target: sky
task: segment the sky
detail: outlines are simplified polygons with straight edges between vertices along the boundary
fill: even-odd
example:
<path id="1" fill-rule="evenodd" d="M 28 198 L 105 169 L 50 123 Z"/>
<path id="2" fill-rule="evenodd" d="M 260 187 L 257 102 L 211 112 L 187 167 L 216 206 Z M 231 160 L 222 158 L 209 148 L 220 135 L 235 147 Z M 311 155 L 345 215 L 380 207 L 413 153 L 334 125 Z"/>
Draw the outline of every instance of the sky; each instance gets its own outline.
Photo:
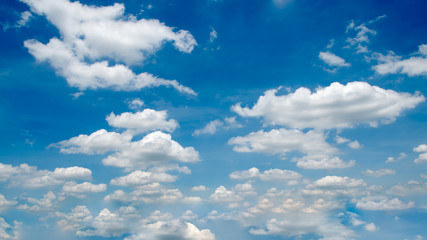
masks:
<path id="1" fill-rule="evenodd" d="M 421 240 L 427 237 L 427 83 L 427 2 L 420 0 L 352 0 L 344 1 L 274 0 L 254 1 L 232 0 L 126 0 L 5 0 L 0 5 L 0 239 L 37 239 L 212 240 L 235 239 L 241 240 L 316 239 L 332 240 L 363 239 Z"/>

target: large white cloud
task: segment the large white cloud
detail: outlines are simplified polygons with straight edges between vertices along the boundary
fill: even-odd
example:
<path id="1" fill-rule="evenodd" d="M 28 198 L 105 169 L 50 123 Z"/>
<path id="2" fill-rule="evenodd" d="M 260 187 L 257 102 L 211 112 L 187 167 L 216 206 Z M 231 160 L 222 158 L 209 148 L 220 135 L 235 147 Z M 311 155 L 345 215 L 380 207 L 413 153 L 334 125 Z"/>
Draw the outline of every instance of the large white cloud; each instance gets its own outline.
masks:
<path id="1" fill-rule="evenodd" d="M 253 132 L 246 136 L 240 136 L 232 138 L 228 141 L 229 144 L 234 145 L 233 150 L 240 152 L 255 152 L 269 154 L 277 154 L 284 158 L 285 158 L 286 154 L 292 152 L 299 152 L 307 155 L 300 158 L 295 158 L 298 167 L 315 169 L 336 168 L 350 167 L 354 165 L 354 161 L 347 163 L 333 155 L 338 153 L 338 150 L 327 143 L 325 139 L 326 137 L 324 133 L 312 130 L 305 133 L 296 129 L 285 129 L 274 129 L 268 132 L 261 130 L 257 132 Z"/>
<path id="2" fill-rule="evenodd" d="M 176 120 L 172 119 L 167 120 L 167 111 L 158 111 L 150 109 L 144 109 L 143 111 L 134 113 L 126 112 L 116 115 L 112 113 L 105 118 L 110 126 L 132 130 L 138 132 L 143 132 L 155 130 L 164 130 L 169 132 L 173 132 L 178 126 L 178 122 Z"/>
<path id="3" fill-rule="evenodd" d="M 374 127 L 381 123 L 391 123 L 405 110 L 413 108 L 421 102 L 425 101 L 424 96 L 418 94 L 401 93 L 391 90 L 386 90 L 376 86 L 372 86 L 364 82 L 350 82 L 345 85 L 336 82 L 327 87 L 317 89 L 313 92 L 306 88 L 299 88 L 293 93 L 277 96 L 277 89 L 266 91 L 264 95 L 259 98 L 257 102 L 252 108 L 242 107 L 238 104 L 233 106 L 232 110 L 244 117 L 262 117 L 267 124 L 286 126 L 294 128 L 311 128 L 322 129 L 345 128 L 353 127 L 360 124 L 368 124 Z"/>
<path id="4" fill-rule="evenodd" d="M 67 0 L 21 0 L 29 5 L 34 13 L 45 16 L 59 31 L 62 39 L 52 38 L 47 45 L 33 39 L 25 41 L 24 45 L 35 58 L 40 61 L 47 61 L 54 67 L 58 74 L 66 78 L 69 84 L 82 90 L 88 89 L 107 88 L 118 90 L 138 90 L 145 87 L 151 87 L 163 85 L 174 87 L 179 91 L 188 94 L 195 95 L 195 91 L 181 85 L 174 80 L 165 80 L 148 73 L 135 74 L 128 66 L 121 64 L 110 66 L 106 58 L 129 64 L 141 64 L 144 59 L 153 54 L 167 41 L 173 42 L 174 46 L 179 50 L 187 53 L 191 52 L 197 43 L 188 31 L 182 30 L 175 32 L 172 27 L 169 27 L 155 19 L 142 19 L 138 20 L 133 16 L 124 16 L 124 4 L 115 4 L 111 6 L 99 7 L 83 5 L 79 2 L 71 2 Z"/>

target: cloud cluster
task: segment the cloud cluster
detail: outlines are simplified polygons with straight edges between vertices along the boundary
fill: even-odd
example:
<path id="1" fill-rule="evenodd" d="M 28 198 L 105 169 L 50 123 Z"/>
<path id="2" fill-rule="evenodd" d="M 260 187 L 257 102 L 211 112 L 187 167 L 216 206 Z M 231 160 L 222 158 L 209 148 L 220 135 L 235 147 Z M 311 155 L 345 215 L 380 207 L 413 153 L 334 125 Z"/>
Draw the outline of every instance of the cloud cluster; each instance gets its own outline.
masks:
<path id="1" fill-rule="evenodd" d="M 350 82 L 345 85 L 336 82 L 327 87 L 317 89 L 313 92 L 306 88 L 299 88 L 293 93 L 277 96 L 277 90 L 268 90 L 259 98 L 257 102 L 252 108 L 242 107 L 238 104 L 233 106 L 232 110 L 243 117 L 262 117 L 266 124 L 286 126 L 293 128 L 337 129 L 349 128 L 362 124 L 368 124 L 373 127 L 383 123 L 388 123 L 392 122 L 406 110 L 414 107 L 425 100 L 424 96 L 417 94 L 401 93 L 391 90 L 386 90 L 376 86 L 372 86 L 364 82 Z"/>
<path id="2" fill-rule="evenodd" d="M 115 4 L 111 6 L 99 7 L 84 5 L 79 2 L 71 2 L 67 0 L 21 0 L 28 5 L 35 14 L 42 15 L 58 29 L 61 35 L 61 39 L 55 38 L 50 39 L 49 43 L 44 44 L 34 39 L 26 40 L 23 44 L 38 61 L 47 62 L 56 70 L 57 74 L 65 78 L 70 86 L 76 87 L 82 90 L 88 89 L 109 88 L 116 90 L 132 91 L 147 87 L 170 86 L 185 94 L 196 95 L 192 89 L 183 86 L 174 80 L 167 80 L 156 77 L 149 73 L 136 74 L 126 65 L 118 63 L 112 66 L 106 59 L 127 64 L 140 64 L 148 57 L 156 52 L 165 42 L 170 41 L 179 51 L 190 53 L 197 44 L 194 38 L 188 31 L 182 30 L 175 32 L 172 27 L 169 27 L 155 19 L 142 19 L 138 20 L 133 16 L 124 16 L 124 4 Z"/>
<path id="3" fill-rule="evenodd" d="M 177 121 L 173 119 L 167 120 L 167 111 L 156 111 L 149 108 L 139 112 L 133 113 L 126 112 L 119 115 L 112 113 L 106 117 L 107 122 L 114 127 L 123 128 L 125 131 L 121 133 L 115 132 L 109 132 L 104 129 L 99 130 L 89 135 L 82 134 L 68 140 L 64 140 L 51 146 L 60 148 L 60 153 L 71 154 L 99 154 L 112 153 L 102 160 L 104 165 L 119 167 L 129 170 L 141 170 L 155 165 L 159 167 L 164 166 L 173 161 L 192 163 L 200 161 L 198 152 L 192 147 L 183 147 L 177 142 L 172 139 L 171 135 L 160 131 L 155 131 L 146 135 L 141 139 L 133 141 L 134 135 L 144 132 L 160 129 L 168 131 L 173 131 L 178 125 Z"/>

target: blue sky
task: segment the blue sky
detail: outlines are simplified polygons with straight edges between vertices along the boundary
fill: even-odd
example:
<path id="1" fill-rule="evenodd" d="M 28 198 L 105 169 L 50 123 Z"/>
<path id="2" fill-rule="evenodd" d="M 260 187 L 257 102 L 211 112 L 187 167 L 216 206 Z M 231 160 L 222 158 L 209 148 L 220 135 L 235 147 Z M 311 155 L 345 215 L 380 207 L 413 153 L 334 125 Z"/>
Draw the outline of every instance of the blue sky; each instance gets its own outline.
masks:
<path id="1" fill-rule="evenodd" d="M 427 103 L 427 7 L 422 0 L 390 1 L 318 1 L 290 0 L 246 1 L 241 0 L 135 1 L 6 0 L 0 4 L 0 36 L 0 239 L 124 239 L 128 240 L 313 239 L 379 239 L 420 240 L 426 238 L 427 204 Z"/>

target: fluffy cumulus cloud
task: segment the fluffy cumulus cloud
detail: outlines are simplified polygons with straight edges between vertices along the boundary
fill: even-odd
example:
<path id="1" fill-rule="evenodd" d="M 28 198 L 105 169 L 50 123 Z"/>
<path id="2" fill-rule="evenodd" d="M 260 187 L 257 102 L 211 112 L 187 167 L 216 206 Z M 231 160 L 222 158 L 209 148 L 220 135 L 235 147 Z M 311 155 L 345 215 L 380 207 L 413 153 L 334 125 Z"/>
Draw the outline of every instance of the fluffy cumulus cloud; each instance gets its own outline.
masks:
<path id="1" fill-rule="evenodd" d="M 281 158 L 285 158 L 287 153 L 294 152 L 299 152 L 307 155 L 300 158 L 295 158 L 294 161 L 297 161 L 297 166 L 304 168 L 312 168 L 316 169 L 327 168 L 337 168 L 350 167 L 354 165 L 353 161 L 346 163 L 339 158 L 333 155 L 339 151 L 327 143 L 325 139 L 326 137 L 324 133 L 312 130 L 305 133 L 296 129 L 274 129 L 269 132 L 260 131 L 251 133 L 246 136 L 239 136 L 230 139 L 228 143 L 234 145 L 233 150 L 239 152 L 255 152 L 269 154 L 277 154 L 281 156 Z"/>
<path id="2" fill-rule="evenodd" d="M 167 120 L 167 111 L 158 111 L 151 109 L 144 109 L 143 111 L 134 113 L 126 112 L 119 115 L 116 115 L 113 113 L 106 117 L 106 120 L 110 126 L 121 128 L 124 128 L 138 132 L 144 132 L 156 130 L 164 130 L 169 132 L 173 132 L 178 126 L 177 120 L 171 119 Z"/>
<path id="3" fill-rule="evenodd" d="M 185 148 L 175 141 L 171 140 L 171 135 L 157 131 L 146 135 L 142 140 L 131 142 L 124 147 L 118 152 L 111 154 L 102 161 L 104 165 L 119 167 L 130 169 L 142 169 L 155 164 L 167 163 L 171 161 L 187 162 L 192 163 L 199 161 L 199 153 L 191 147 L 187 147 Z"/>
<path id="4" fill-rule="evenodd" d="M 415 152 L 421 153 L 420 154 L 417 159 L 414 160 L 415 163 L 426 163 L 427 161 L 427 146 L 426 144 L 422 144 L 413 149 L 414 153 Z"/>
<path id="5" fill-rule="evenodd" d="M 353 179 L 348 177 L 332 176 L 327 176 L 317 180 L 312 184 L 316 187 L 323 188 L 352 188 L 361 186 L 365 186 L 366 184 L 363 180 L 359 179 Z"/>
<path id="6" fill-rule="evenodd" d="M 342 58 L 328 51 L 329 52 L 320 52 L 319 54 L 319 58 L 329 66 L 332 67 L 347 67 L 351 65 L 352 64 L 348 63 Z"/>
<path id="7" fill-rule="evenodd" d="M 48 170 L 39 170 L 34 166 L 30 166 L 27 164 L 22 164 L 18 166 L 14 166 L 0 163 L 0 182 L 8 182 L 10 187 L 37 188 L 44 187 L 63 184 L 66 180 L 84 180 L 91 179 L 92 173 L 90 169 L 85 168 L 76 166 L 67 168 L 56 168 L 53 172 Z"/>
<path id="8" fill-rule="evenodd" d="M 336 82 L 327 87 L 319 88 L 313 92 L 306 88 L 299 88 L 295 92 L 284 95 L 276 95 L 278 90 L 267 90 L 264 95 L 259 98 L 257 102 L 252 108 L 246 107 L 242 107 L 238 104 L 233 106 L 232 110 L 244 117 L 262 117 L 267 124 L 286 126 L 294 128 L 311 128 L 322 129 L 345 128 L 353 127 L 360 124 L 368 124 L 374 127 L 381 123 L 388 123 L 392 122 L 406 110 L 414 107 L 425 100 L 424 96 L 417 94 L 401 93 L 391 90 L 386 90 L 376 86 L 372 86 L 364 82 L 350 82 L 345 85 Z"/>
<path id="9" fill-rule="evenodd" d="M 34 39 L 27 40 L 24 44 L 29 51 L 38 61 L 50 63 L 57 73 L 65 78 L 70 85 L 81 90 L 103 88 L 111 88 L 117 90 L 138 90 L 142 88 L 159 86 L 163 85 L 173 87 L 183 93 L 195 95 L 195 91 L 181 85 L 176 80 L 167 80 L 156 77 L 148 73 L 135 74 L 127 65 L 121 64 L 110 65 L 106 58 L 127 64 L 140 64 L 149 56 L 155 53 L 166 42 L 171 42 L 179 51 L 190 53 L 197 44 L 194 38 L 188 31 L 182 30 L 176 31 L 155 19 L 142 19 L 138 20 L 133 16 L 124 16 L 124 4 L 115 4 L 111 6 L 99 7 L 84 5 L 79 2 L 71 2 L 67 0 L 54 1 L 50 0 L 21 0 L 30 6 L 32 12 L 46 17 L 59 31 L 62 39 L 54 38 L 50 39 L 49 43 L 44 44 Z"/>
<path id="10" fill-rule="evenodd" d="M 69 193 L 93 193 L 102 192 L 106 190 L 106 184 L 98 184 L 98 185 L 87 182 L 84 182 L 80 184 L 78 184 L 75 182 L 69 182 L 65 183 L 62 189 L 64 192 Z"/>
<path id="11" fill-rule="evenodd" d="M 406 59 L 402 59 L 402 57 L 395 54 L 391 51 L 386 55 L 380 54 L 378 53 L 373 56 L 379 63 L 372 68 L 378 73 L 382 75 L 389 74 L 406 74 L 411 77 L 414 76 L 427 76 L 427 44 L 423 44 L 419 46 L 419 50 L 414 54 L 416 55 Z"/>
<path id="12" fill-rule="evenodd" d="M 171 175 L 167 173 L 161 173 L 142 171 L 137 170 L 125 176 L 113 179 L 110 182 L 111 185 L 126 186 L 132 186 L 143 185 L 148 183 L 159 182 L 173 182 L 178 178 L 175 176 Z"/>
<path id="13" fill-rule="evenodd" d="M 162 240 L 166 239 L 183 240 L 215 240 L 215 235 L 208 229 L 204 229 L 200 230 L 193 224 L 189 222 L 186 222 L 175 219 L 176 220 L 164 221 L 159 221 L 154 223 L 150 223 L 142 226 L 137 234 L 128 237 L 124 240 Z"/>
<path id="14" fill-rule="evenodd" d="M 70 154 L 75 154 L 79 153 L 86 154 L 103 154 L 112 151 L 116 151 L 124 147 L 131 140 L 132 136 L 128 134 L 122 134 L 114 132 L 109 132 L 104 129 L 101 129 L 89 135 L 83 134 L 72 138 L 68 140 L 65 140 L 55 144 L 50 145 L 59 148 L 61 153 Z"/>

